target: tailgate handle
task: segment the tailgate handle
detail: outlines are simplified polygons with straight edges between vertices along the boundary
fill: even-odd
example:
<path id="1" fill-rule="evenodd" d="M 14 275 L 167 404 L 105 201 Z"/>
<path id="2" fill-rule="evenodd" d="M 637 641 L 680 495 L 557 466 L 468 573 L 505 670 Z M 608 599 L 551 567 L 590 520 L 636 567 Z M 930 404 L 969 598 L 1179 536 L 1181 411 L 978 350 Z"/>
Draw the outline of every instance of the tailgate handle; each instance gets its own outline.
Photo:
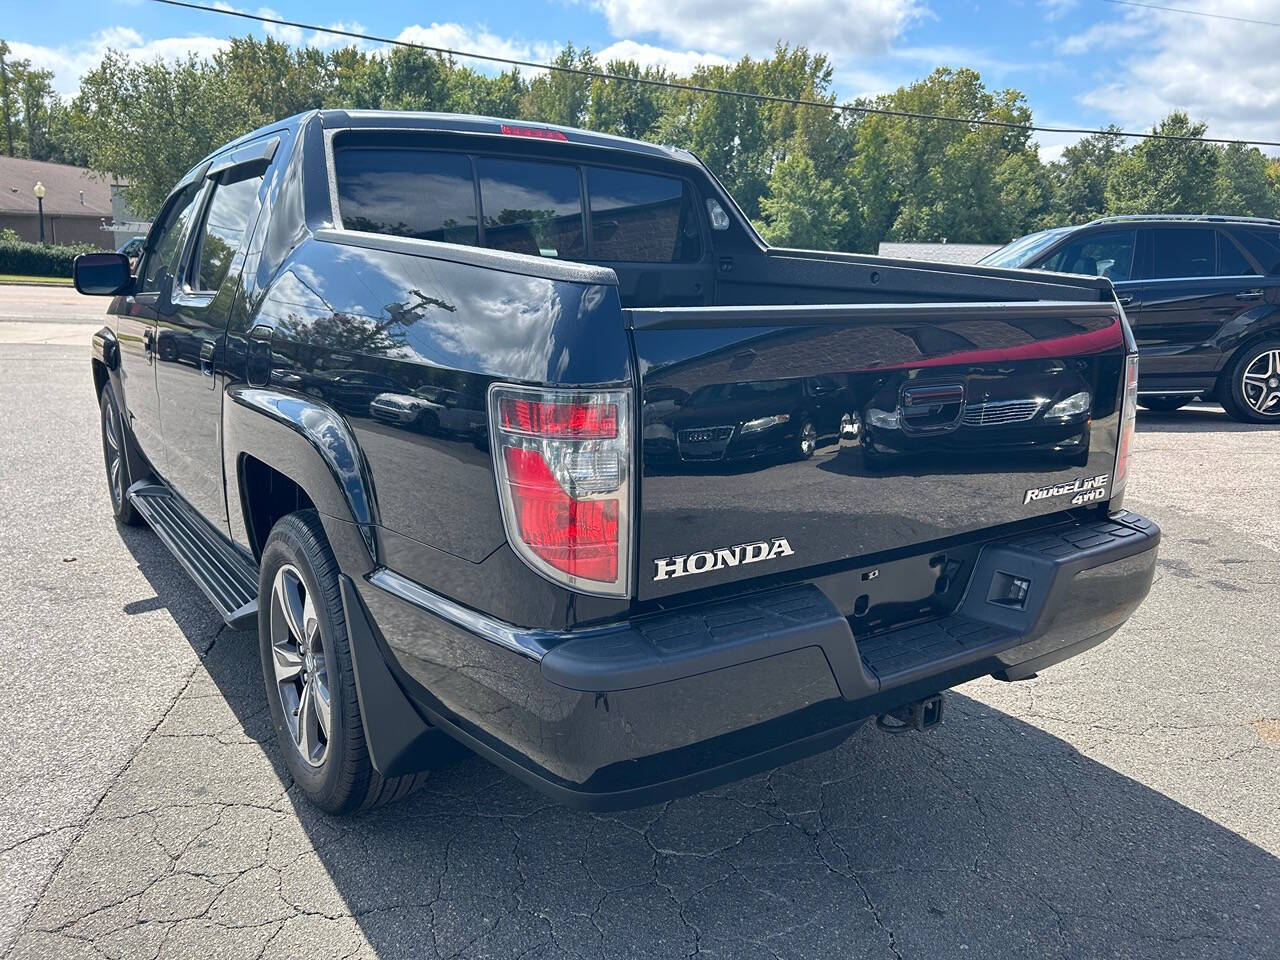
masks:
<path id="1" fill-rule="evenodd" d="M 964 388 L 962 384 L 946 384 L 942 385 L 930 385 L 907 388 L 903 393 L 903 407 L 935 406 L 941 404 L 961 403 L 964 396 Z"/>
<path id="2" fill-rule="evenodd" d="M 947 384 L 931 384 L 909 387 L 903 390 L 900 416 L 902 429 L 909 432 L 940 431 L 952 429 L 960 422 L 964 404 L 964 385 L 960 383 Z"/>

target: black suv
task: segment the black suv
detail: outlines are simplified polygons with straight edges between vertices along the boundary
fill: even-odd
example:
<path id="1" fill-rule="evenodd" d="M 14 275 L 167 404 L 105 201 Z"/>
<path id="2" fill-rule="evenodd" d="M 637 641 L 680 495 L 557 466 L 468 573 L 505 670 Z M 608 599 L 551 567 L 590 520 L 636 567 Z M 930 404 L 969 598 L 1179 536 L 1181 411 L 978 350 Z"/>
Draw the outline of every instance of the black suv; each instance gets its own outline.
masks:
<path id="1" fill-rule="evenodd" d="M 1280 220 L 1220 216 L 1147 215 L 1103 218 L 1079 227 L 1054 228 L 1020 238 L 988 255 L 980 263 L 1107 277 L 1112 281 L 1134 331 L 1140 350 L 1139 404 L 1153 411 L 1174 411 L 1198 396 L 1219 401 L 1233 418 L 1246 422 L 1280 422 Z"/>

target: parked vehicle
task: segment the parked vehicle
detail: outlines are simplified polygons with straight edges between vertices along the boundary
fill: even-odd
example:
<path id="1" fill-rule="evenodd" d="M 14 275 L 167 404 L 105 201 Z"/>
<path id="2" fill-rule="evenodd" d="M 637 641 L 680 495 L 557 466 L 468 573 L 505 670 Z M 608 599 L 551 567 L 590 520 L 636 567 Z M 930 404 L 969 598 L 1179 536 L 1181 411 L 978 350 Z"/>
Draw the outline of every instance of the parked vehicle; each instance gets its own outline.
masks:
<path id="1" fill-rule="evenodd" d="M 80 291 L 115 296 L 92 351 L 111 506 L 121 523 L 148 522 L 233 627 L 258 629 L 267 698 L 285 759 L 302 794 L 338 813 L 402 795 L 459 742 L 555 797 L 587 808 L 624 808 L 694 791 L 838 745 L 868 719 L 924 730 L 941 721 L 941 691 L 979 675 L 1021 680 L 1109 638 L 1149 592 L 1160 532 L 1152 522 L 1122 508 L 1135 416 L 1136 350 L 1109 280 L 766 247 L 705 167 L 682 151 L 571 129 L 447 115 L 321 111 L 250 133 L 199 163 L 177 186 L 152 227 L 136 277 L 122 255 L 85 254 L 75 266 Z M 919 446 L 897 471 L 862 471 L 861 420 L 869 407 L 896 414 L 902 437 Z M 684 469 L 708 429 L 730 426 L 737 469 Z M 990 443 L 1001 402 L 1025 396 L 1053 404 L 1021 423 L 1018 444 Z M 199 347 L 161 352 L 161 331 L 181 332 Z M 1049 453 L 1077 434 L 1079 462 Z"/>
<path id="2" fill-rule="evenodd" d="M 1138 404 L 1154 411 L 1175 411 L 1198 396 L 1219 401 L 1235 420 L 1257 423 L 1280 423 L 1280 220 L 1216 216 L 1149 215 L 1104 218 L 1079 227 L 1050 229 L 1018 239 L 983 258 L 981 264 L 1087 274 L 1111 279 L 1131 324 L 1142 356 Z"/>

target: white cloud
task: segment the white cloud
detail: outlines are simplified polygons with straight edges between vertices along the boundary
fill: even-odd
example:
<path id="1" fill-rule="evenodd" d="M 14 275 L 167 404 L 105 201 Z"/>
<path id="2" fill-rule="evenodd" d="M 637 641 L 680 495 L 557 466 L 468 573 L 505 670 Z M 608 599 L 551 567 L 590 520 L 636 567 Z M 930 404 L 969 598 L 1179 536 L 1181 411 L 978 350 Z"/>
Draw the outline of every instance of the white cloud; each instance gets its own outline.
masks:
<path id="1" fill-rule="evenodd" d="M 1078 4 L 1078 0 L 1042 0 L 1042 6 L 1044 7 L 1046 20 L 1055 20 L 1060 18 L 1075 8 Z"/>
<path id="2" fill-rule="evenodd" d="M 883 55 L 911 22 L 925 15 L 925 8 L 915 0 L 863 0 L 855 6 L 844 0 L 743 0 L 729 5 L 723 0 L 586 0 L 604 15 L 614 36 L 657 35 L 688 49 L 704 49 L 736 58 L 744 53 L 762 54 L 771 51 L 780 37 L 828 53 L 837 64 L 853 57 Z"/>
<path id="3" fill-rule="evenodd" d="M 78 90 L 81 78 L 90 70 L 97 66 L 108 49 L 115 49 L 138 61 L 161 60 L 174 61 L 192 54 L 207 58 L 230 44 L 227 40 L 209 36 L 171 37 L 145 41 L 137 31 L 124 27 L 112 27 L 98 32 L 85 41 L 57 46 L 43 46 L 14 41 L 9 42 L 13 58 L 30 60 L 34 68 L 52 70 L 54 91 L 62 95 L 72 95 Z"/>
<path id="4" fill-rule="evenodd" d="M 1187 111 L 1193 119 L 1207 122 L 1210 136 L 1230 138 L 1280 140 L 1280 59 L 1273 53 L 1280 33 L 1275 29 L 1199 16 L 1145 9 L 1129 11 L 1112 28 L 1127 35 L 1126 54 L 1109 72 L 1113 78 L 1078 97 L 1081 103 L 1100 111 L 1128 129 L 1146 129 L 1174 108 Z M 1275 18 L 1273 3 L 1261 0 L 1183 0 L 1200 11 L 1261 19 Z"/>
<path id="5" fill-rule="evenodd" d="M 499 36 L 482 27 L 470 27 L 455 22 L 433 23 L 427 26 L 413 25 L 405 28 L 394 38 L 400 41 L 511 59 L 539 62 L 544 62 L 553 58 L 560 47 L 557 43 L 532 43 L 518 39 Z M 506 69 L 500 64 L 459 56 L 460 61 L 476 67 L 497 70 Z"/>
<path id="6" fill-rule="evenodd" d="M 714 53 L 691 50 L 674 50 L 629 40 L 622 40 L 605 47 L 595 55 L 602 68 L 613 60 L 634 61 L 642 66 L 662 67 L 679 75 L 688 75 L 699 65 L 723 65 L 733 62 L 727 57 Z"/>

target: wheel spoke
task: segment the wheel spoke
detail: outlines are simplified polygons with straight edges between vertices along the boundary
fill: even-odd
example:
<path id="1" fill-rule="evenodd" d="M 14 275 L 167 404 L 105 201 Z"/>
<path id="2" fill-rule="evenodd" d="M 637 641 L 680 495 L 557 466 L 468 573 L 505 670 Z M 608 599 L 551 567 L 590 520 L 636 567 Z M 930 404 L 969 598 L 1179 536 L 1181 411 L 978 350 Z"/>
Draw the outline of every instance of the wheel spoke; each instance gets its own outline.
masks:
<path id="1" fill-rule="evenodd" d="M 303 589 L 300 579 L 286 566 L 277 575 L 273 591 L 285 619 L 288 629 L 296 643 L 301 643 L 306 636 L 303 628 L 305 603 L 302 593 Z"/>
<path id="2" fill-rule="evenodd" d="M 313 709 L 319 730 L 324 736 L 327 742 L 330 738 L 330 731 L 332 710 L 329 693 L 325 680 L 327 679 L 324 674 L 319 674 L 309 682 L 313 704 Z"/>
<path id="3" fill-rule="evenodd" d="M 282 683 L 294 680 L 301 671 L 303 664 L 302 658 L 295 646 L 274 643 L 272 648 L 274 669 L 277 682 Z"/>
<path id="4" fill-rule="evenodd" d="M 310 744 L 311 736 L 308 731 L 314 721 L 312 699 L 312 684 L 309 679 L 303 685 L 297 709 L 297 725 L 293 732 L 295 742 L 301 749 L 304 757 L 309 759 L 311 755 Z"/>

